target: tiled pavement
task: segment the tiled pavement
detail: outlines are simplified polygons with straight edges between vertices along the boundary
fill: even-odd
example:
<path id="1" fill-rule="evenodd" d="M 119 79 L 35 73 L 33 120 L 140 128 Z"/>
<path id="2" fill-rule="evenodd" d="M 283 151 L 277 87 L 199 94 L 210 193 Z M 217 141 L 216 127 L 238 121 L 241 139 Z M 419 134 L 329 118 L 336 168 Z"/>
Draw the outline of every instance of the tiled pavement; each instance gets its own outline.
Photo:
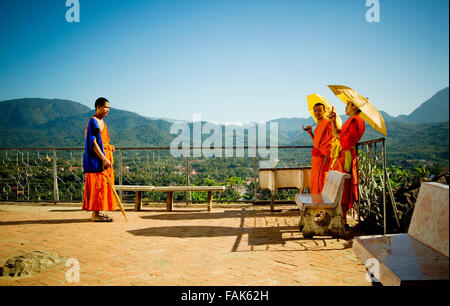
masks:
<path id="1" fill-rule="evenodd" d="M 276 206 L 277 212 L 271 213 L 268 206 L 214 206 L 212 212 L 206 212 L 206 205 L 176 205 L 173 212 L 166 212 L 164 205 L 144 206 L 143 212 L 134 212 L 131 206 L 126 207 L 129 222 L 125 222 L 119 210 L 108 214 L 115 219 L 113 223 L 94 223 L 89 221 L 90 213 L 81 211 L 80 207 L 52 206 L 0 205 L 0 267 L 12 256 L 35 250 L 45 250 L 78 260 L 80 267 L 80 281 L 71 283 L 66 280 L 66 274 L 70 268 L 61 264 L 36 275 L 18 278 L 0 277 L 0 285 L 186 285 L 190 286 L 205 285 L 233 286 L 237 285 L 262 286 L 293 285 L 345 285 L 368 286 L 364 267 L 353 253 L 351 240 L 324 238 L 304 239 L 298 229 L 299 216 L 295 205 Z"/>

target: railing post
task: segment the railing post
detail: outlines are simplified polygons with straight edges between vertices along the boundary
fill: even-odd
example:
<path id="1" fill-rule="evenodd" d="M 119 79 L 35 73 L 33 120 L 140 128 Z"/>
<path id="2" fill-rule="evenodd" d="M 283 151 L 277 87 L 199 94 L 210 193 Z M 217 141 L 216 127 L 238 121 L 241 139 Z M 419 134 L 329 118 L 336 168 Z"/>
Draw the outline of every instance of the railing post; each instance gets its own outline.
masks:
<path id="1" fill-rule="evenodd" d="M 27 194 L 27 200 L 30 200 L 30 191 L 29 193 L 30 186 L 30 182 L 28 178 L 29 176 L 27 174 L 27 170 L 25 170 L 26 178 Z M 32 169 L 30 168 L 29 159 L 29 151 L 27 151 L 27 162 L 26 164 L 29 169 Z M 25 191 L 24 189 L 24 193 L 25 195 Z"/>
<path id="2" fill-rule="evenodd" d="M 253 199 L 254 199 L 253 203 L 256 204 L 257 198 L 257 188 L 256 184 L 257 176 L 257 155 L 255 151 L 254 164 L 254 194 Z"/>
<path id="3" fill-rule="evenodd" d="M 357 181 L 358 185 L 357 192 L 357 216 L 358 226 L 360 223 L 360 195 L 361 197 L 359 190 L 360 183 L 359 166 L 359 146 L 357 142 L 356 146 L 356 150 L 357 156 L 356 160 L 357 170 L 358 179 Z"/>
<path id="4" fill-rule="evenodd" d="M 383 168 L 383 220 L 384 234 L 385 236 L 387 232 L 386 225 L 386 153 L 385 140 L 383 137 L 382 146 Z"/>
<path id="5" fill-rule="evenodd" d="M 186 152 L 186 185 L 189 186 L 190 186 L 189 166 L 189 148 Z M 191 195 L 189 191 L 187 191 L 186 194 L 186 204 L 188 205 L 190 203 L 191 199 Z"/>
<path id="6" fill-rule="evenodd" d="M 82 151 L 81 158 L 81 159 L 82 177 L 81 175 L 82 179 L 82 184 L 81 189 L 82 187 L 81 198 L 82 203 L 84 200 L 84 193 L 85 189 L 84 191 L 85 179 L 85 174 L 83 173 L 84 167 L 83 169 L 84 164 L 83 166 L 84 156 L 84 151 Z"/>
<path id="7" fill-rule="evenodd" d="M 122 185 L 122 176 L 123 172 L 122 157 L 122 150 L 119 149 L 118 151 L 119 155 L 119 185 Z M 122 200 L 123 195 L 123 191 L 121 190 L 119 190 L 119 197 L 122 202 L 123 198 Z"/>
<path id="8" fill-rule="evenodd" d="M 54 199 L 55 203 L 59 201 L 58 183 L 57 178 L 57 158 L 56 151 L 57 150 L 53 149 L 53 170 L 54 188 Z"/>

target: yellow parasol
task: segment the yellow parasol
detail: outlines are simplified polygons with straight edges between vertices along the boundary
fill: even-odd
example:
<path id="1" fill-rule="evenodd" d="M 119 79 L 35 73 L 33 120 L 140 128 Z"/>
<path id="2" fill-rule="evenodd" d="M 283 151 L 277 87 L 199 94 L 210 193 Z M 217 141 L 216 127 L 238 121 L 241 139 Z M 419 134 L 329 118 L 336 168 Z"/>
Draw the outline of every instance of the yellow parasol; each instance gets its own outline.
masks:
<path id="1" fill-rule="evenodd" d="M 324 117 L 327 117 L 330 113 L 333 108 L 334 107 L 330 104 L 326 98 L 320 95 L 316 94 L 312 94 L 307 96 L 308 110 L 312 116 L 316 123 L 317 123 L 317 119 L 315 118 L 314 113 L 313 107 L 318 103 L 322 103 L 325 107 L 325 113 Z M 342 125 L 342 121 L 339 115 L 336 112 L 336 120 L 337 126 L 339 129 Z"/>
<path id="2" fill-rule="evenodd" d="M 362 96 L 351 88 L 345 86 L 339 85 L 328 85 L 335 95 L 339 98 L 346 103 L 351 102 L 355 105 L 361 110 L 360 117 L 364 120 L 376 130 L 386 136 L 387 134 L 385 122 L 382 116 L 376 108 L 370 103 L 368 99 Z"/>

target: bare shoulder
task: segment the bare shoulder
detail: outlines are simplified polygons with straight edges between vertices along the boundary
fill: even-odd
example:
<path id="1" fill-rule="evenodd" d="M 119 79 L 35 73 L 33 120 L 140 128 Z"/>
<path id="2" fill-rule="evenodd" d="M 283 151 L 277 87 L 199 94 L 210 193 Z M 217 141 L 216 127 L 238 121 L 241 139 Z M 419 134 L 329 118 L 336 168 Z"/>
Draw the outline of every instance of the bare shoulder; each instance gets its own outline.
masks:
<path id="1" fill-rule="evenodd" d="M 101 132 L 104 128 L 104 124 L 103 120 L 101 120 L 95 117 L 91 117 L 95 120 L 96 120 L 97 123 L 99 127 L 99 128 Z"/>

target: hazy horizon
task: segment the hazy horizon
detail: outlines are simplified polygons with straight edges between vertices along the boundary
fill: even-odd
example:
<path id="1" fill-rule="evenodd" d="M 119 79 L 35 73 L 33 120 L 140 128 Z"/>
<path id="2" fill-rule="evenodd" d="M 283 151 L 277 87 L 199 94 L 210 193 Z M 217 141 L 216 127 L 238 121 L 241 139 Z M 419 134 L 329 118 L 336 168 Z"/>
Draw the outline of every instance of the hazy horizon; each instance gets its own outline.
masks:
<path id="1" fill-rule="evenodd" d="M 278 117 L 274 118 L 264 121 L 259 120 L 239 121 L 224 121 L 218 122 L 213 120 L 209 120 L 205 118 L 201 118 L 202 121 L 209 122 L 214 124 L 229 125 L 244 125 L 253 122 L 260 123 L 281 119 L 308 119 L 312 117 L 310 113 L 303 117 L 298 116 L 284 117 Z M 123 111 L 133 112 L 143 117 L 151 119 L 160 119 L 168 121 L 193 122 L 197 121 L 193 119 L 196 114 L 191 115 L 192 118 L 174 118 L 164 117 L 150 116 L 146 116 L 134 110 L 118 108 L 111 104 L 111 108 Z M 49 99 L 68 100 L 79 103 L 93 110 L 94 110 L 94 105 L 89 105 L 80 101 L 76 101 L 72 99 L 62 99 L 54 97 L 53 98 L 31 97 L 23 97 L 21 98 L 17 98 L 0 101 L 0 103 L 14 100 L 27 99 Z M 415 107 L 411 112 L 394 116 L 387 112 L 386 113 L 394 118 L 400 116 L 404 115 L 408 116 L 416 109 L 429 99 L 437 93 L 435 93 Z M 345 111 L 338 114 L 341 116 L 345 116 Z M 446 87 L 438 91 L 439 92 L 449 87 L 450 86 L 446 86 Z"/>

